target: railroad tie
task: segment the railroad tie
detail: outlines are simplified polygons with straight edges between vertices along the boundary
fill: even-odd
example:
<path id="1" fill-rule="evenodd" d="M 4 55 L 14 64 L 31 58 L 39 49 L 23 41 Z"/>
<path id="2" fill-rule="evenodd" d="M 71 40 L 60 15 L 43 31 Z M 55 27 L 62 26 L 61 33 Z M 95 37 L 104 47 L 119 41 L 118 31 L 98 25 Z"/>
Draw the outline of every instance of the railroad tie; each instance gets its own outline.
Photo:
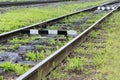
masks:
<path id="1" fill-rule="evenodd" d="M 54 35 L 61 35 L 72 36 L 76 36 L 77 35 L 77 31 L 73 30 L 39 30 L 35 29 L 32 29 L 28 30 L 22 30 L 21 33 L 23 34 L 27 34 L 34 35 L 41 34 Z"/>
<path id="2" fill-rule="evenodd" d="M 105 6 L 107 7 L 101 6 L 100 8 L 100 6 L 96 9 L 99 10 L 104 10 L 102 11 L 107 10 L 114 10 L 115 8 L 116 7 L 109 6 Z"/>

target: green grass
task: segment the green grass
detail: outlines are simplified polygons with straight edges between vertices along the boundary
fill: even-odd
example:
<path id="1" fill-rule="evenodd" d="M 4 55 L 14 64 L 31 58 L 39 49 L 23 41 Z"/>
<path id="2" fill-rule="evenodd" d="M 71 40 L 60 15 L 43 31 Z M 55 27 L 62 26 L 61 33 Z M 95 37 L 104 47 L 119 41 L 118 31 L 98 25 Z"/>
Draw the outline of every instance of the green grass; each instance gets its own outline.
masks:
<path id="1" fill-rule="evenodd" d="M 106 45 L 107 51 L 106 49 L 107 56 L 107 60 L 106 65 L 103 65 L 105 66 L 101 68 L 100 67 L 99 72 L 102 73 L 100 74 L 96 75 L 98 79 L 102 79 L 102 75 L 101 78 L 100 75 L 102 74 L 103 75 L 106 74 L 106 76 L 105 76 L 107 80 L 119 80 L 120 78 L 120 74 L 119 70 L 120 66 L 119 67 L 120 63 L 120 54 L 119 50 L 120 46 L 120 41 L 119 43 L 120 39 L 119 37 L 120 31 L 119 32 L 120 28 L 119 26 L 120 26 L 119 20 L 120 22 L 120 17 L 118 16 L 120 16 L 119 12 L 117 12 L 113 14 L 110 18 L 106 20 L 107 23 L 101 25 L 104 27 L 104 31 L 108 32 L 107 33 L 107 40 Z"/>
<path id="2" fill-rule="evenodd" d="M 12 10 L 0 15 L 0 33 L 7 32 L 5 31 L 10 31 L 24 26 L 39 22 L 44 21 L 51 18 L 57 17 L 61 15 L 67 14 L 67 13 L 75 11 L 77 9 L 84 8 L 90 6 L 95 6 L 99 4 L 105 2 L 103 1 L 98 1 L 96 2 L 88 2 L 84 3 L 84 5 L 80 3 L 78 3 L 71 5 L 72 4 L 64 5 L 60 6 L 56 8 L 48 7 L 50 8 L 32 8 L 22 9 Z"/>
<path id="3" fill-rule="evenodd" d="M 96 22 L 96 21 L 102 17 L 100 16 L 104 16 L 106 13 L 107 12 L 103 12 L 103 13 L 96 16 L 93 16 L 92 19 L 87 20 L 87 24 L 92 24 Z"/>
<path id="4" fill-rule="evenodd" d="M 12 44 L 17 43 L 27 43 L 31 41 L 34 41 L 35 39 L 35 37 L 31 37 L 25 36 L 25 38 L 21 39 L 17 38 L 17 37 L 10 40 L 8 40 L 8 43 Z"/>
<path id="5" fill-rule="evenodd" d="M 96 31 L 91 32 L 90 36 L 88 41 L 86 41 L 75 48 L 72 53 L 72 57 L 67 61 L 66 60 L 66 64 L 60 66 L 62 67 L 58 67 L 57 72 L 56 74 L 61 74 L 59 75 L 61 79 L 61 80 L 68 79 L 75 77 L 79 77 L 83 75 L 89 78 L 85 79 L 88 80 L 119 80 L 120 78 L 120 74 L 119 70 L 120 66 L 120 50 L 119 52 L 120 46 L 120 40 L 119 36 L 120 32 L 120 25 L 119 20 L 120 22 L 120 16 L 119 12 L 115 12 L 109 19 L 106 19 L 106 21 L 102 23 L 101 24 L 101 29 Z M 76 69 L 78 69 L 76 72 L 82 67 L 81 72 L 84 74 L 74 74 L 74 71 L 78 65 L 78 62 L 80 66 Z M 48 76 L 52 79 L 57 79 L 56 76 L 56 75 L 50 75 L 52 76 Z M 93 41 L 97 39 L 100 39 L 101 41 L 96 43 Z M 93 73 L 96 72 L 91 79 L 91 77 L 88 76 L 92 73 Z M 83 59 L 76 59 L 76 55 L 77 57 L 81 57 Z M 86 65 L 88 67 L 83 67 L 82 65 Z M 55 73 L 55 72 L 56 71 L 52 72 Z"/>
<path id="6" fill-rule="evenodd" d="M 87 13 L 83 12 L 81 13 L 80 13 L 76 15 L 70 16 L 69 18 L 65 18 L 63 21 L 63 22 L 68 23 L 72 22 L 75 21 L 73 22 L 78 21 L 82 18 L 86 16 L 89 16 L 90 14 L 90 12 Z"/>
<path id="7" fill-rule="evenodd" d="M 45 53 L 45 51 L 43 50 L 40 52 L 28 52 L 26 55 L 26 60 L 30 60 L 34 61 L 43 60 L 46 58 Z M 46 52 L 46 54 L 47 54 L 47 53 Z"/>
<path id="8" fill-rule="evenodd" d="M 6 62 L 2 64 L 0 64 L 0 69 L 1 67 L 3 71 L 11 71 L 15 73 L 16 75 L 20 75 L 26 72 L 29 68 L 29 66 L 27 65 L 22 66 L 19 64 L 12 64 L 11 61 L 7 61 L 9 62 Z M 1 78 L 2 78 L 2 77 L 1 76 Z"/>
<path id="9" fill-rule="evenodd" d="M 0 76 L 0 80 L 4 80 L 3 76 Z"/>
<path id="10" fill-rule="evenodd" d="M 69 58 L 68 57 L 68 62 L 66 68 L 65 69 L 69 71 L 75 71 L 73 70 L 81 71 L 82 69 L 83 63 L 81 59 L 82 58 L 76 57 L 72 58 L 73 59 Z"/>

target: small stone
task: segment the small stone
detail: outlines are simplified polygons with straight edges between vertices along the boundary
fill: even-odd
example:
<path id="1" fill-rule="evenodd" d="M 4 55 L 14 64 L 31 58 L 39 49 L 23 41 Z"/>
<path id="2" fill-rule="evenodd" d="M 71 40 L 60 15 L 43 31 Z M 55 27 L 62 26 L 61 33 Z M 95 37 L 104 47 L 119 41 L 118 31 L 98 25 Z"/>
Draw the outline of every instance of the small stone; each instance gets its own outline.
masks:
<path id="1" fill-rule="evenodd" d="M 4 73 L 3 72 L 2 68 L 1 70 L 0 68 L 0 74 Z"/>
<path id="2" fill-rule="evenodd" d="M 26 64 L 30 66 L 34 66 L 39 62 L 29 61 L 21 61 L 17 63 L 21 63 L 19 64 L 24 65 Z"/>
<path id="3" fill-rule="evenodd" d="M 10 61 L 11 59 L 12 62 L 21 61 L 23 59 L 17 54 L 19 53 L 9 52 L 5 52 L 2 54 L 0 54 L 0 59 L 3 61 Z"/>
<path id="4" fill-rule="evenodd" d="M 34 41 L 28 43 L 30 44 L 37 45 L 35 44 L 40 45 L 43 43 L 43 42 L 39 40 Z"/>
<path id="5" fill-rule="evenodd" d="M 0 61 L 3 61 L 4 60 L 3 57 L 0 56 Z"/>
<path id="6" fill-rule="evenodd" d="M 21 46 L 17 49 L 20 51 L 25 51 L 32 50 L 36 49 L 32 46 L 24 45 L 26 46 Z"/>

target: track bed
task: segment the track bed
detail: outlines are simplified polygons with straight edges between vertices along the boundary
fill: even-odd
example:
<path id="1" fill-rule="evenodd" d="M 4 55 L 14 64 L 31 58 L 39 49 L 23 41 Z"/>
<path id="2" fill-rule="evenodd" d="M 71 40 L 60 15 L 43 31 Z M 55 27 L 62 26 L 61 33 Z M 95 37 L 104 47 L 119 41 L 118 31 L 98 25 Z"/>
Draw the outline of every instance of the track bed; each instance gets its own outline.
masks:
<path id="1" fill-rule="evenodd" d="M 60 64 L 59 65 L 54 71 L 52 71 L 48 77 L 48 80 L 83 80 L 112 80 L 115 76 L 116 78 L 116 80 L 119 80 L 119 72 L 113 70 L 118 70 L 118 68 L 117 68 L 119 63 L 118 62 L 120 58 L 118 57 L 117 57 L 119 53 L 118 50 L 119 52 L 118 44 L 119 46 L 119 38 L 117 38 L 119 33 L 119 26 L 118 28 L 119 23 L 118 22 L 119 18 L 116 18 L 115 15 L 119 15 L 119 11 L 116 12 L 112 14 L 110 18 L 107 19 L 103 22 L 96 28 L 91 32 L 83 42 L 83 43 L 77 45 L 73 50 L 67 58 Z M 116 64 L 116 69 L 114 66 L 113 68 L 113 64 L 115 66 Z M 115 55 L 116 53 L 117 55 L 117 56 Z M 114 18 L 114 22 L 113 20 Z"/>
<path id="2" fill-rule="evenodd" d="M 24 73 L 25 72 L 30 68 L 41 62 L 47 57 L 64 45 L 77 36 L 82 32 L 89 28 L 89 26 L 90 26 L 102 17 L 111 12 L 113 10 L 97 10 L 97 8 L 90 10 L 74 15 L 61 19 L 51 24 L 51 23 L 48 24 L 44 26 L 40 26 L 39 28 L 39 25 L 34 27 L 24 29 L 17 32 L 17 35 L 13 36 L 9 36 L 7 40 L 1 42 L 0 45 L 1 46 L 0 49 L 1 50 L 0 59 L 1 65 L 0 63 L 1 70 L 0 68 L 1 74 L 6 79 L 16 79 L 19 75 Z M 118 7 L 118 5 L 117 5 L 112 4 L 109 6 Z"/>

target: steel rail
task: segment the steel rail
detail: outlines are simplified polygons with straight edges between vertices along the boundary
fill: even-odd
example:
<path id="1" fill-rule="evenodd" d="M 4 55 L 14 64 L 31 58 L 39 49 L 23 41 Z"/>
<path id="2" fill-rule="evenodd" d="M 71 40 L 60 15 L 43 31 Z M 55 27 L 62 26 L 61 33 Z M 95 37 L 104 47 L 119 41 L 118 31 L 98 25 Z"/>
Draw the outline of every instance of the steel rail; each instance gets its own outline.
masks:
<path id="1" fill-rule="evenodd" d="M 36 27 L 41 27 L 49 25 L 47 24 L 51 25 L 60 20 L 66 17 L 68 17 L 79 13 L 82 12 L 93 10 L 97 8 L 98 7 L 90 7 L 92 8 L 88 8 L 77 11 L 72 13 L 68 14 L 58 17 L 44 21 L 39 23 L 33 24 L 29 26 L 24 27 L 14 30 L 0 34 L 0 42 L 2 42 L 10 38 L 19 34 L 22 30 L 26 29 L 30 29 Z"/>
<path id="2" fill-rule="evenodd" d="M 35 66 L 29 70 L 29 71 L 22 75 L 18 78 L 16 79 L 19 80 L 39 80 L 44 79 L 47 74 L 55 67 L 60 63 L 62 63 L 60 62 L 66 58 L 64 57 L 67 57 L 71 51 L 78 43 L 82 43 L 82 41 L 86 38 L 86 34 L 87 36 L 89 32 L 90 34 L 90 31 L 96 27 L 107 18 L 114 12 L 118 10 L 120 7 L 120 6 L 116 8 L 108 13 L 96 22 L 91 26 L 84 31 L 68 43 L 64 46 L 51 55 L 41 62 L 39 63 Z"/>
<path id="3" fill-rule="evenodd" d="M 85 8 L 87 9 L 78 10 L 78 11 L 67 14 L 54 18 L 41 22 L 34 24 L 24 27 L 14 30 L 0 34 L 0 43 L 6 41 L 8 39 L 17 35 L 19 35 L 20 32 L 25 29 L 29 29 L 37 27 L 43 27 L 49 25 L 51 25 L 57 22 L 58 21 L 73 15 L 78 14 L 82 12 L 91 11 L 97 9 L 98 6 L 95 6 L 96 7 Z M 116 1 L 112 1 L 114 2 L 108 2 L 104 4 L 100 5 L 99 6 L 107 5 L 116 3 Z"/>
<path id="4" fill-rule="evenodd" d="M 51 1 L 28 1 L 16 2 L 0 2 L 0 7 L 2 7 L 15 6 L 26 5 L 37 4 L 41 4 L 52 3 L 61 2 L 65 2 L 61 0 L 53 0 Z"/>

